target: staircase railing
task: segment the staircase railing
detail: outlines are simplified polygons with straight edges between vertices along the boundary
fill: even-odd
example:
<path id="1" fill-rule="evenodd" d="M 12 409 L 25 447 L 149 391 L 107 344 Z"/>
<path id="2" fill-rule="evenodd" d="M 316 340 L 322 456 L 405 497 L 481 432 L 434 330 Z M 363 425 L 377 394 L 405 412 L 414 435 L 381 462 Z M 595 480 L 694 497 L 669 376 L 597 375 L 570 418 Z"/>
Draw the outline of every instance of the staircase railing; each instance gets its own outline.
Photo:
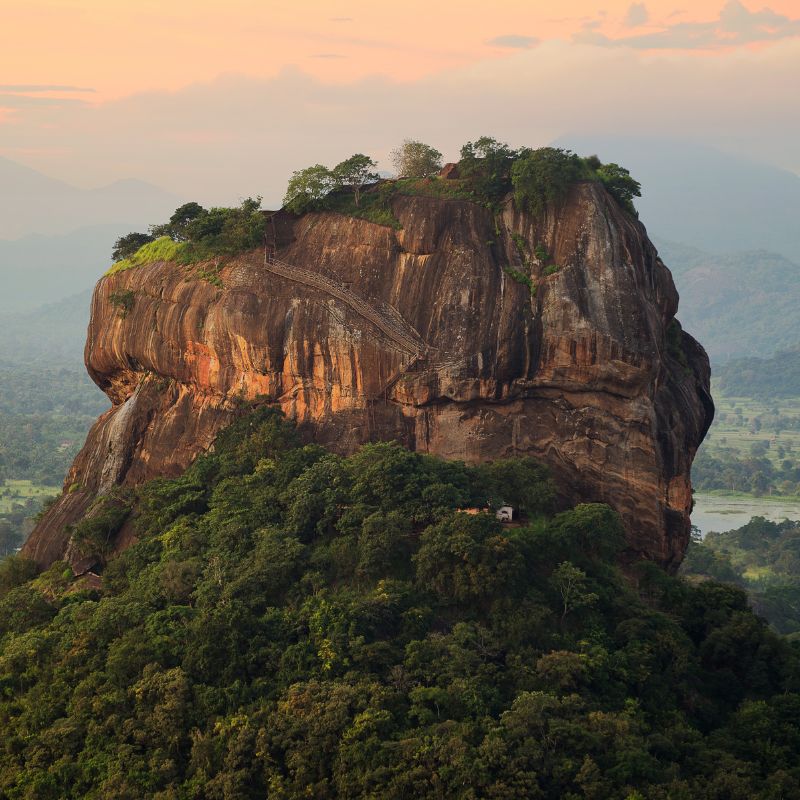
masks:
<path id="1" fill-rule="evenodd" d="M 317 272 L 296 266 L 280 260 L 272 253 L 265 251 L 265 268 L 271 272 L 280 276 L 316 289 L 331 295 L 349 305 L 354 311 L 377 327 L 381 331 L 401 349 L 415 356 L 415 360 L 425 357 L 428 347 L 418 334 L 413 335 L 387 314 L 383 313 L 344 285 Z"/>

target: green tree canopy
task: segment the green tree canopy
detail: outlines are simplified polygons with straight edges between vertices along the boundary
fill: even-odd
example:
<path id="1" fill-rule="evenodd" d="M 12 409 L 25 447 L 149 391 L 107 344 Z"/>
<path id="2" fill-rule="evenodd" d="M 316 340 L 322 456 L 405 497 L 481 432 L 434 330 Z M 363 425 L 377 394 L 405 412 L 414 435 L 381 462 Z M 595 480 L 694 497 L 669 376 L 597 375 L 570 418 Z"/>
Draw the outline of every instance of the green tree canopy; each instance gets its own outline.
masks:
<path id="1" fill-rule="evenodd" d="M 364 185 L 378 180 L 378 175 L 376 171 L 377 162 L 363 154 L 356 154 L 336 165 L 332 171 L 334 183 L 337 187 L 349 187 L 353 188 L 356 207 L 360 204 L 360 192 Z"/>
<path id="2" fill-rule="evenodd" d="M 571 186 L 583 177 L 587 177 L 587 168 L 582 159 L 570 151 L 559 148 L 547 147 L 534 150 L 524 149 L 512 166 L 511 175 L 515 199 L 520 206 L 527 207 L 535 214 L 542 214 L 549 205 L 563 203 Z"/>
<path id="3" fill-rule="evenodd" d="M 149 233 L 132 232 L 118 238 L 115 243 L 112 252 L 112 260 L 115 262 L 129 257 L 138 251 L 144 245 L 155 240 L 155 236 Z"/>
<path id="4" fill-rule="evenodd" d="M 510 184 L 510 169 L 518 154 L 507 145 L 489 136 L 482 136 L 474 142 L 467 142 L 460 150 L 459 173 L 472 184 L 479 195 L 497 201 L 507 192 Z"/>
<path id="5" fill-rule="evenodd" d="M 502 459 L 477 466 L 480 485 L 487 495 L 484 501 L 494 509 L 507 504 L 529 515 L 547 514 L 552 510 L 555 499 L 555 488 L 546 469 L 532 457 Z"/>
<path id="6" fill-rule="evenodd" d="M 121 250 L 115 249 L 115 256 L 125 254 L 111 270 L 117 271 L 157 260 L 172 260 L 188 264 L 223 255 L 234 255 L 264 245 L 264 220 L 261 210 L 261 197 L 244 199 L 238 207 L 217 207 L 206 209 L 194 202 L 186 203 L 175 210 L 168 223 L 151 226 L 151 233 L 134 252 L 133 248 L 141 234 L 131 234 L 123 238 L 126 246 Z"/>
<path id="7" fill-rule="evenodd" d="M 319 163 L 310 167 L 294 172 L 290 178 L 284 198 L 283 204 L 287 209 L 296 213 L 301 213 L 323 200 L 334 187 L 336 182 L 331 170 Z"/>
<path id="8" fill-rule="evenodd" d="M 560 620 L 562 624 L 569 613 L 581 607 L 590 605 L 597 601 L 598 595 L 587 590 L 587 577 L 585 573 L 569 561 L 563 561 L 554 571 L 550 579 L 551 586 L 557 593 L 560 598 L 561 606 L 561 615 Z"/>
<path id="9" fill-rule="evenodd" d="M 434 174 L 440 170 L 442 165 L 442 153 L 429 145 L 416 140 L 405 139 L 400 146 L 391 151 L 390 157 L 398 177 L 427 177 Z"/>
<path id="10" fill-rule="evenodd" d="M 276 410 L 263 408 L 239 418 L 183 475 L 138 486 L 125 510 L 139 540 L 105 565 L 99 589 L 97 578 L 75 577 L 63 562 L 38 575 L 32 563 L 14 556 L 0 563 L 0 796 L 12 798 L 327 798 L 641 798 L 645 800 L 796 797 L 800 792 L 800 655 L 750 611 L 743 591 L 708 580 L 694 583 L 672 577 L 651 562 L 618 566 L 612 545 L 620 520 L 606 505 L 585 505 L 513 527 L 459 509 L 490 493 L 481 470 L 380 443 L 345 457 L 305 444 Z M 105 546 L 119 520 L 98 504 L 97 522 L 76 533 L 83 543 Z M 494 476 L 528 474 L 520 486 L 536 498 L 536 472 L 510 461 Z M 781 535 L 760 522 L 750 530 L 768 540 Z"/>
<path id="11" fill-rule="evenodd" d="M 632 177 L 627 169 L 615 163 L 600 164 L 596 170 L 596 174 L 602 183 L 613 197 L 631 214 L 638 216 L 632 198 L 641 196 L 641 184 Z"/>
<path id="12" fill-rule="evenodd" d="M 167 235 L 175 241 L 185 241 L 190 238 L 189 227 L 192 222 L 197 219 L 208 215 L 206 209 L 196 202 L 189 202 L 177 208 L 170 218 L 169 222 L 162 230 L 158 230 L 159 235 Z"/>

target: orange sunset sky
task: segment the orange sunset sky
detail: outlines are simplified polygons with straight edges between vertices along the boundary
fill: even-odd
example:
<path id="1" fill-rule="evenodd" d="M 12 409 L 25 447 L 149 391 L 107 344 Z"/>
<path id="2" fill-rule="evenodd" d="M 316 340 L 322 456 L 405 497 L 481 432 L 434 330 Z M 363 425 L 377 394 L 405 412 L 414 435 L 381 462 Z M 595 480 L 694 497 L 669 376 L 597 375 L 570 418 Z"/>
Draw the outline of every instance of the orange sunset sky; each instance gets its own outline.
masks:
<path id="1" fill-rule="evenodd" d="M 108 0 L 0 0 L 0 155 L 86 187 L 122 177 L 139 177 L 173 189 L 229 195 L 251 191 L 253 180 L 281 183 L 293 168 L 363 150 L 385 160 L 387 152 L 404 136 L 424 138 L 452 156 L 463 141 L 488 132 L 516 144 L 538 144 L 572 132 L 689 135 L 799 171 L 796 148 L 800 67 L 800 0 L 728 0 L 621 2 L 486 0 L 380 2 L 303 0 L 297 2 Z"/>

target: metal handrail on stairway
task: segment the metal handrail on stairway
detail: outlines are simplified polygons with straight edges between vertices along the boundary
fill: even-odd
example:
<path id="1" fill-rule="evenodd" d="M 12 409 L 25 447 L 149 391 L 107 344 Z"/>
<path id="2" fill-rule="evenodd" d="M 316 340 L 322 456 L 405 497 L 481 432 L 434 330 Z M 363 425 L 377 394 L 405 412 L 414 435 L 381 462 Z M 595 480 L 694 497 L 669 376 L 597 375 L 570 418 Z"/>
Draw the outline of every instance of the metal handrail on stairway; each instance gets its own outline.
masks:
<path id="1" fill-rule="evenodd" d="M 265 268 L 277 275 L 319 290 L 331 295 L 344 302 L 360 315 L 372 323 L 400 348 L 415 356 L 415 360 L 425 357 L 428 348 L 419 336 L 413 336 L 394 320 L 380 311 L 344 285 L 319 273 L 287 263 L 277 258 L 273 253 L 265 251 Z"/>

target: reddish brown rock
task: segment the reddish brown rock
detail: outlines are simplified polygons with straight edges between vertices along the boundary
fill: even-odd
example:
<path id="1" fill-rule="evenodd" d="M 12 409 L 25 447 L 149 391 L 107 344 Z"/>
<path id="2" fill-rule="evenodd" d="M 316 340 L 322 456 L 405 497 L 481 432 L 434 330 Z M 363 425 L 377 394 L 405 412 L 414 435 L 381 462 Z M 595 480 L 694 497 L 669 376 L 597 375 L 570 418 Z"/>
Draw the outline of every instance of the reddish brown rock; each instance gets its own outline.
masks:
<path id="1" fill-rule="evenodd" d="M 679 300 L 671 278 L 640 223 L 625 214 L 598 184 L 578 184 L 561 210 L 537 220 L 507 202 L 500 217 L 469 201 L 399 196 L 392 207 L 402 231 L 333 213 L 312 213 L 296 219 L 281 214 L 272 222 L 280 263 L 266 263 L 263 251 L 238 258 L 221 269 L 222 288 L 202 277 L 200 269 L 160 263 L 102 278 L 94 293 L 85 357 L 90 374 L 114 404 L 93 427 L 66 480 L 67 492 L 46 514 L 25 545 L 25 553 L 44 565 L 66 554 L 69 546 L 68 524 L 81 517 L 95 497 L 117 484 L 137 484 L 154 476 L 179 474 L 229 420 L 241 399 L 268 398 L 298 422 L 307 437 L 346 453 L 369 439 L 397 439 L 416 449 L 470 462 L 529 453 L 549 463 L 567 502 L 604 501 L 618 510 L 625 521 L 631 555 L 644 555 L 672 568 L 679 563 L 689 538 L 690 464 L 713 416 L 706 352 L 673 322 Z M 133 291 L 134 305 L 124 319 L 110 301 L 112 291 Z M 537 293 L 511 277 L 503 267 L 532 271 Z M 533 254 L 539 244 L 551 255 L 541 264 Z"/>
<path id="2" fill-rule="evenodd" d="M 451 162 L 447 162 L 438 173 L 438 176 L 444 179 L 456 179 L 460 177 L 458 164 Z"/>

